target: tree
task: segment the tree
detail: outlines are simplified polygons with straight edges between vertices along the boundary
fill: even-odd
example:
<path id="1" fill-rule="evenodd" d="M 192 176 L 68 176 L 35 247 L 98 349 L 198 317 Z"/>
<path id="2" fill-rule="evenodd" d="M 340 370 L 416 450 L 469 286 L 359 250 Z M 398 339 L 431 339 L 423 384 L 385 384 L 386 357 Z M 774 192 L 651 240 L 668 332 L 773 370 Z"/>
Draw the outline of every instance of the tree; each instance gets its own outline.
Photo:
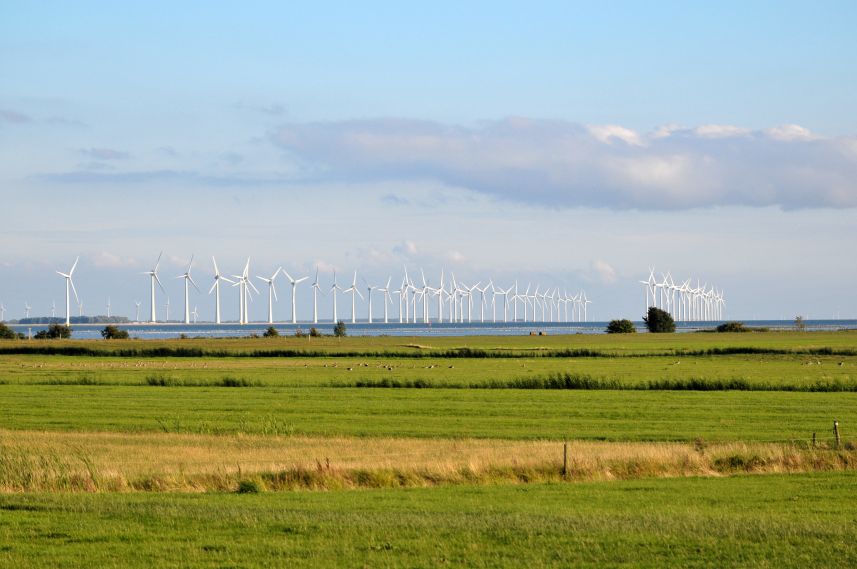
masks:
<path id="1" fill-rule="evenodd" d="M 280 334 L 276 328 L 272 326 L 269 326 L 265 332 L 263 333 L 263 337 L 270 338 L 280 337 L 279 336 Z"/>
<path id="2" fill-rule="evenodd" d="M 649 307 L 648 313 L 643 319 L 646 324 L 647 328 L 650 333 L 664 333 L 675 332 L 675 323 L 673 317 L 667 312 L 656 307 Z"/>
<path id="3" fill-rule="evenodd" d="M 101 332 L 102 337 L 107 340 L 114 339 L 129 339 L 129 334 L 127 330 L 123 330 L 113 325 L 107 325 Z"/>
<path id="4" fill-rule="evenodd" d="M 66 339 L 71 337 L 71 328 L 63 324 L 51 324 L 47 330 L 41 330 L 35 334 L 34 339 L 56 339 L 61 338 Z"/>
<path id="5" fill-rule="evenodd" d="M 613 334 L 636 333 L 636 328 L 631 320 L 625 319 L 613 319 L 608 325 L 606 331 L 609 334 Z"/>
<path id="6" fill-rule="evenodd" d="M 795 329 L 802 332 L 806 330 L 806 323 L 804 317 L 800 315 L 796 316 L 794 321 L 795 327 Z"/>
<path id="7" fill-rule="evenodd" d="M 4 323 L 0 323 L 0 339 L 23 339 L 24 335 L 16 332 L 10 328 Z"/>
<path id="8" fill-rule="evenodd" d="M 339 338 L 344 337 L 347 335 L 346 327 L 345 323 L 341 320 L 339 320 L 334 327 L 333 332 L 334 336 Z"/>
<path id="9" fill-rule="evenodd" d="M 321 337 L 321 334 L 317 328 L 313 327 L 311 327 L 309 331 L 309 336 L 312 337 Z"/>

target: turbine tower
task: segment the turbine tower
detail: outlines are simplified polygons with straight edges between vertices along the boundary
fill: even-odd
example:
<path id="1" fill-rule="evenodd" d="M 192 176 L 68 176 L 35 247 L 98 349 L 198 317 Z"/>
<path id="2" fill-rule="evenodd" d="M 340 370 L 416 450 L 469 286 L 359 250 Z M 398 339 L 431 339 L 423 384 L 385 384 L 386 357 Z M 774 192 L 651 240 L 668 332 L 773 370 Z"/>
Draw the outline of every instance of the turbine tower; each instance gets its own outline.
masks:
<path id="1" fill-rule="evenodd" d="M 330 289 L 332 296 L 332 322 L 337 323 L 337 290 L 342 290 L 341 287 L 337 283 L 336 276 L 336 272 L 334 269 L 333 276 L 333 282 Z"/>
<path id="2" fill-rule="evenodd" d="M 139 322 L 140 320 L 140 314 L 141 302 L 139 301 L 134 301 L 134 302 L 136 309 L 136 313 L 135 322 Z"/>
<path id="3" fill-rule="evenodd" d="M 25 318 L 29 318 L 30 314 L 30 312 L 32 308 L 26 300 L 25 303 L 24 307 L 25 311 Z"/>
<path id="4" fill-rule="evenodd" d="M 151 284 L 150 304 L 151 308 L 150 320 L 151 324 L 156 322 L 156 307 L 155 284 L 156 282 L 163 292 L 166 293 L 164 288 L 160 281 L 157 273 L 162 254 L 161 252 L 153 269 L 142 273 L 150 276 Z"/>
<path id="5" fill-rule="evenodd" d="M 313 291 L 313 323 L 316 324 L 318 323 L 318 311 L 317 296 L 320 291 L 320 287 L 318 279 L 319 273 L 318 267 L 317 267 L 314 281 L 311 287 Z"/>
<path id="6" fill-rule="evenodd" d="M 75 261 L 68 273 L 64 273 L 59 271 L 55 272 L 66 279 L 66 326 L 70 326 L 70 295 L 73 290 L 76 301 L 80 301 L 79 300 L 72 278 L 73 273 L 79 260 L 79 256 Z"/>
<path id="7" fill-rule="evenodd" d="M 352 296 L 351 311 L 351 320 L 352 324 L 356 323 L 356 296 L 354 295 L 359 295 L 363 299 L 362 295 L 359 291 L 356 285 L 357 276 L 357 272 L 355 270 L 353 280 L 351 286 L 343 291 L 346 294 L 350 292 Z"/>
<path id="8" fill-rule="evenodd" d="M 257 278 L 268 284 L 269 289 L 268 300 L 268 323 L 273 325 L 273 303 L 275 299 L 278 301 L 278 299 L 275 287 L 275 280 L 278 275 L 282 271 L 282 267 L 279 267 L 270 278 L 267 278 L 257 275 Z"/>
<path id="9" fill-rule="evenodd" d="M 292 288 L 292 312 L 291 316 L 292 324 L 297 324 L 296 313 L 296 285 L 308 279 L 310 277 L 302 277 L 297 279 L 293 279 L 289 273 L 283 270 L 284 275 L 287 277 L 291 284 Z"/>
<path id="10" fill-rule="evenodd" d="M 220 272 L 215 259 L 212 255 L 212 260 L 214 268 L 214 282 L 208 294 L 215 293 L 215 324 L 221 324 L 221 313 L 220 290 L 220 281 L 222 280 L 234 285 L 235 282 L 223 276 Z"/>
<path id="11" fill-rule="evenodd" d="M 201 292 L 191 275 L 191 271 L 194 255 L 192 256 L 186 271 L 182 274 L 174 278 L 177 279 L 184 279 L 184 323 L 190 325 L 189 289 L 189 284 L 192 284 L 195 289 L 199 292 Z"/>

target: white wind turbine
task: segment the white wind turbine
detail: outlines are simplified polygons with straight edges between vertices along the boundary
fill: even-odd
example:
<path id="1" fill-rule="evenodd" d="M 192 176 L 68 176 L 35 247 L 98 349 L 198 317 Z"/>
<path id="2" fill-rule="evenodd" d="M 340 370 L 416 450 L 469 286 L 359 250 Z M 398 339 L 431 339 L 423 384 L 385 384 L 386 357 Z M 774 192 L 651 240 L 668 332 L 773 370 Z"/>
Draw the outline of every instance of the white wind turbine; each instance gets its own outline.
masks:
<path id="1" fill-rule="evenodd" d="M 198 315 L 198 311 L 197 306 L 194 306 L 194 310 L 191 312 L 193 319 L 193 323 L 195 324 L 197 323 Z"/>
<path id="2" fill-rule="evenodd" d="M 338 322 L 337 317 L 337 291 L 341 291 L 342 289 L 337 283 L 336 276 L 336 272 L 334 269 L 333 276 L 333 282 L 331 286 L 330 290 L 332 297 L 332 322 Z"/>
<path id="3" fill-rule="evenodd" d="M 314 282 L 313 282 L 311 287 L 313 291 L 313 323 L 316 324 L 318 323 L 318 309 L 317 298 L 318 294 L 321 290 L 318 278 L 319 274 L 319 271 L 317 266 Z"/>
<path id="4" fill-rule="evenodd" d="M 163 292 L 166 293 L 164 288 L 160 281 L 157 273 L 162 254 L 161 252 L 153 269 L 142 273 L 150 276 L 151 284 L 150 304 L 151 308 L 150 323 L 156 323 L 156 308 L 155 285 L 156 282 Z"/>
<path id="5" fill-rule="evenodd" d="M 388 305 L 392 302 L 392 298 L 389 290 L 391 282 L 391 276 L 388 276 L 388 280 L 385 286 L 377 290 L 383 293 L 384 311 L 384 323 L 387 324 L 389 323 L 388 314 Z"/>
<path id="6" fill-rule="evenodd" d="M 73 283 L 72 276 L 79 260 L 79 256 L 75 261 L 68 273 L 64 273 L 56 270 L 56 273 L 65 278 L 66 284 L 66 326 L 70 326 L 70 300 L 71 292 L 74 292 L 75 300 L 80 301 Z"/>
<path id="7" fill-rule="evenodd" d="M 5 314 L 7 310 L 5 304 L 0 303 L 0 322 L 5 321 Z"/>
<path id="8" fill-rule="evenodd" d="M 82 300 L 79 300 L 78 303 L 78 314 L 79 316 L 83 316 L 83 311 L 84 309 Z"/>
<path id="9" fill-rule="evenodd" d="M 250 289 L 254 290 L 258 295 L 259 293 L 249 277 L 249 269 L 250 259 L 249 256 L 241 275 L 232 275 L 236 280 L 232 287 L 239 286 L 239 324 L 245 324 L 249 323 L 249 303 L 252 299 Z"/>
<path id="10" fill-rule="evenodd" d="M 351 286 L 343 291 L 345 293 L 351 293 L 352 297 L 351 310 L 351 320 L 352 324 L 356 323 L 356 295 L 359 295 L 362 299 L 364 298 L 358 289 L 356 283 L 357 277 L 357 273 L 355 270 L 353 280 Z"/>
<path id="11" fill-rule="evenodd" d="M 141 302 L 139 301 L 134 301 L 135 307 L 136 307 L 136 311 L 135 322 L 139 322 L 140 320 L 140 316 Z"/>
<path id="12" fill-rule="evenodd" d="M 278 275 L 282 271 L 282 267 L 279 267 L 270 278 L 267 278 L 257 275 L 257 278 L 268 284 L 269 291 L 268 292 L 268 323 L 273 325 L 273 304 L 274 300 L 278 300 L 275 285 L 275 280 Z"/>
<path id="13" fill-rule="evenodd" d="M 365 278 L 362 278 L 367 289 L 368 307 L 368 314 L 367 321 L 369 324 L 373 323 L 372 307 L 373 301 L 373 291 L 379 288 L 369 284 Z"/>
<path id="14" fill-rule="evenodd" d="M 54 300 L 52 300 L 51 309 L 51 315 L 52 319 L 56 317 L 56 304 Z"/>
<path id="15" fill-rule="evenodd" d="M 212 255 L 212 260 L 214 268 L 214 282 L 208 294 L 215 293 L 215 324 L 221 324 L 221 313 L 220 290 L 220 281 L 222 280 L 233 285 L 236 283 L 221 274 L 217 265 L 215 257 Z"/>
<path id="16" fill-rule="evenodd" d="M 30 314 L 30 312 L 32 308 L 26 300 L 25 303 L 24 307 L 25 311 L 25 318 L 29 318 Z"/>
<path id="17" fill-rule="evenodd" d="M 199 292 L 201 292 L 194 280 L 192 279 L 191 272 L 194 256 L 192 254 L 188 267 L 184 273 L 175 277 L 177 279 L 184 279 L 184 324 L 190 324 L 189 288 L 191 284 Z"/>
<path id="18" fill-rule="evenodd" d="M 108 297 L 106 305 L 107 314 L 106 314 L 109 319 L 111 316 L 111 301 L 110 297 Z M 82 301 L 81 303 L 81 313 L 82 311 Z"/>
<path id="19" fill-rule="evenodd" d="M 308 279 L 310 277 L 303 277 L 296 279 L 292 278 L 290 274 L 287 271 L 283 270 L 283 273 L 291 283 L 292 291 L 292 311 L 291 318 L 292 324 L 297 324 L 296 313 L 296 285 Z"/>
<path id="20" fill-rule="evenodd" d="M 170 301 L 169 297 L 167 297 L 165 305 L 165 322 L 169 322 L 170 302 Z"/>

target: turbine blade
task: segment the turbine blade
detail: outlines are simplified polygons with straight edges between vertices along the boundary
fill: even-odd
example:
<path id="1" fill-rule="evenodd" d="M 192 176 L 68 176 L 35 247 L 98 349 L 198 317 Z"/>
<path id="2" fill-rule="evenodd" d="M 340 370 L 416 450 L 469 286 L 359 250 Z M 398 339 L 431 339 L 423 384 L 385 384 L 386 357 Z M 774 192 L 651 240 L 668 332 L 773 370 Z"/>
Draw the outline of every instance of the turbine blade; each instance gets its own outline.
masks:
<path id="1" fill-rule="evenodd" d="M 79 255 L 76 259 L 69 272 L 69 276 L 71 276 L 73 273 L 77 265 L 79 260 Z"/>
<path id="2" fill-rule="evenodd" d="M 214 268 L 215 274 L 217 276 L 219 276 L 220 273 L 217 265 L 216 260 L 214 256 L 212 256 L 212 260 Z"/>
<path id="3" fill-rule="evenodd" d="M 79 298 L 75 288 L 75 286 L 73 281 L 70 276 L 69 279 L 68 279 L 75 297 L 76 301 L 79 302 Z"/>
<path id="4" fill-rule="evenodd" d="M 158 273 L 153 273 L 152 275 L 155 279 L 161 289 L 165 294 L 166 292 L 166 291 L 161 282 L 157 274 Z"/>

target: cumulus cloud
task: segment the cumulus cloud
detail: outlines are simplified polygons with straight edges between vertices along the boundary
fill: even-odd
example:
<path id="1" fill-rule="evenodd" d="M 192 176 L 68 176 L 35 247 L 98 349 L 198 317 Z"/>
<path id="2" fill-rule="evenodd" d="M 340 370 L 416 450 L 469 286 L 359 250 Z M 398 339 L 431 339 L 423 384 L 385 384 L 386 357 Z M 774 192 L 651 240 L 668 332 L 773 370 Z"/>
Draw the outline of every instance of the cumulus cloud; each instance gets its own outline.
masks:
<path id="1" fill-rule="evenodd" d="M 705 125 L 690 129 L 672 125 L 644 134 L 617 125 L 587 126 L 569 122 L 513 118 L 466 126 L 402 119 L 383 119 L 282 125 L 269 134 L 269 139 L 290 157 L 311 165 L 312 175 L 321 180 L 361 182 L 390 181 L 433 181 L 501 198 L 553 207 L 594 207 L 665 210 L 734 205 L 756 207 L 778 206 L 785 209 L 857 207 L 857 138 L 824 138 L 794 124 L 758 131 L 731 125 Z"/>

